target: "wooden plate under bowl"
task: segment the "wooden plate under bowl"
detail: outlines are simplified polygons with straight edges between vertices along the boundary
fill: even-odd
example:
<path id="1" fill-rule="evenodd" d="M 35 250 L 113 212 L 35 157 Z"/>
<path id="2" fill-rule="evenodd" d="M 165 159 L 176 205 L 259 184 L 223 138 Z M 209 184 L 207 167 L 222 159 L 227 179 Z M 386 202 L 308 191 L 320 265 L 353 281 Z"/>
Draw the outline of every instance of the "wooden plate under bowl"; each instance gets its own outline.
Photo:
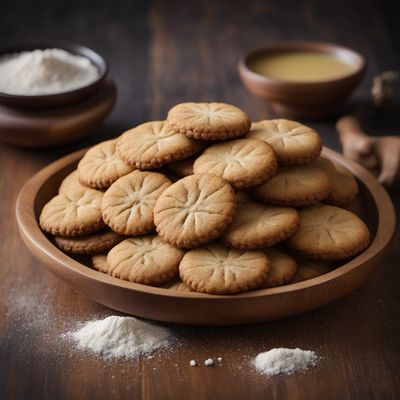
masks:
<path id="1" fill-rule="evenodd" d="M 342 266 L 322 276 L 306 281 L 275 288 L 252 291 L 232 296 L 219 296 L 193 293 L 182 293 L 160 288 L 127 282 L 90 269 L 88 260 L 73 259 L 57 248 L 41 230 L 38 224 L 38 217 L 42 208 L 57 192 L 62 179 L 75 168 L 86 150 L 78 151 L 55 162 L 43 169 L 30 179 L 20 192 L 16 205 L 16 216 L 21 235 L 25 243 L 35 257 L 47 268 L 68 283 L 71 287 L 90 298 L 111 308 L 133 315 L 155 320 L 186 324 L 211 325 L 224 325 L 243 324 L 278 319 L 302 313 L 325 305 L 346 295 L 364 283 L 367 279 L 384 261 L 395 227 L 395 214 L 392 202 L 384 189 L 371 174 L 362 167 L 330 149 L 324 148 L 323 153 L 325 157 L 346 167 L 357 177 L 360 187 L 359 200 L 355 206 L 358 213 L 368 225 L 372 234 L 372 243 L 364 252 Z"/>

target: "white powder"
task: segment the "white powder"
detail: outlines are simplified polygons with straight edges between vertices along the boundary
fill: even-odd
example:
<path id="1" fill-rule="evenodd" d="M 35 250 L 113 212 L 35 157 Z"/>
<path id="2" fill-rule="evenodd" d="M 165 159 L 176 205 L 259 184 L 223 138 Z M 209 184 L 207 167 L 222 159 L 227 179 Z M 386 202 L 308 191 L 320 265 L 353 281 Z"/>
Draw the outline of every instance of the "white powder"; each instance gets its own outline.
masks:
<path id="1" fill-rule="evenodd" d="M 316 365 L 318 358 L 314 351 L 306 351 L 298 348 L 294 349 L 280 348 L 274 348 L 272 350 L 258 354 L 254 360 L 254 365 L 259 372 L 266 375 L 271 376 L 279 374 L 291 374 L 300 371 L 304 371 L 311 367 Z"/>
<path id="2" fill-rule="evenodd" d="M 75 341 L 78 349 L 85 350 L 89 350 L 108 358 L 116 358 L 121 357 L 132 358 L 141 355 L 149 355 L 156 349 L 167 346 L 169 342 L 170 333 L 167 329 L 153 325 L 132 317 L 127 317 L 111 316 L 104 319 L 92 321 L 85 324 L 80 330 L 66 334 Z"/>
<path id="3" fill-rule="evenodd" d="M 82 87 L 96 80 L 99 75 L 98 69 L 85 57 L 74 55 L 62 49 L 47 49 L 43 50 L 36 50 L 7 55 L 0 58 L 0 92 L 16 95 L 39 95 L 59 93 L 68 91 Z"/>

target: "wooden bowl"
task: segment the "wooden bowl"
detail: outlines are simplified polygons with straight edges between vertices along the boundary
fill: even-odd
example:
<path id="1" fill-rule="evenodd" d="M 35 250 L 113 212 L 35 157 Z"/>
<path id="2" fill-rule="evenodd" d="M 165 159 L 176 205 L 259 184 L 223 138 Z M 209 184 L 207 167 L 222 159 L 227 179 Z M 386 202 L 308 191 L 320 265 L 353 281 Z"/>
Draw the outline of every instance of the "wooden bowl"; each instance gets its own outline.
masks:
<path id="1" fill-rule="evenodd" d="M 44 95 L 14 95 L 0 92 L 0 104 L 13 107 L 22 108 L 45 108 L 45 109 L 63 106 L 70 104 L 76 103 L 92 95 L 103 86 L 108 72 L 108 67 L 106 61 L 96 52 L 82 45 L 67 43 L 49 41 L 51 42 L 32 43 L 28 44 L 4 47 L 0 49 L 0 57 L 25 51 L 31 51 L 37 49 L 57 48 L 62 49 L 72 54 L 82 56 L 88 58 L 93 65 L 98 69 L 99 75 L 97 79 L 91 83 L 80 88 L 59 93 Z"/>
<path id="2" fill-rule="evenodd" d="M 133 315 L 150 319 L 184 324 L 219 325 L 245 324 L 278 319 L 305 312 L 320 307 L 344 296 L 363 284 L 367 279 L 384 261 L 395 227 L 395 214 L 392 202 L 384 189 L 370 173 L 359 165 L 346 159 L 332 150 L 325 148 L 322 155 L 348 168 L 358 179 L 360 185 L 359 212 L 372 232 L 372 243 L 365 251 L 342 266 L 322 276 L 303 282 L 270 289 L 257 290 L 232 296 L 220 296 L 195 293 L 182 293 L 160 288 L 127 282 L 90 269 L 88 260 L 71 258 L 56 247 L 41 230 L 38 224 L 38 217 L 43 206 L 56 194 L 62 179 L 76 167 L 86 150 L 78 151 L 55 162 L 43 169 L 28 181 L 19 194 L 16 205 L 16 214 L 20 233 L 25 243 L 32 253 L 43 265 L 70 285 L 74 289 L 92 299 L 111 308 Z"/>
<path id="3" fill-rule="evenodd" d="M 297 42 L 284 42 L 252 50 L 240 59 L 238 67 L 241 79 L 247 89 L 254 94 L 270 102 L 272 107 L 277 114 L 294 118 L 318 118 L 331 114 L 339 107 L 355 88 L 362 78 L 366 68 L 366 62 L 362 55 L 350 49 L 334 44 L 323 42 L 295 41 Z M 261 56 L 270 55 L 285 52 L 295 52 L 298 51 L 309 51 L 329 54 L 354 65 L 355 69 L 347 75 L 335 79 L 311 82 L 298 82 L 278 80 L 254 72 L 250 67 L 251 63 Z"/>
<path id="4" fill-rule="evenodd" d="M 108 115 L 112 110 L 116 102 L 117 94 L 116 88 L 114 82 L 108 77 L 102 87 L 90 96 L 74 104 L 68 105 L 61 107 L 46 109 L 24 109 L 12 107 L 0 106 L 0 140 L 11 144 L 25 147 L 38 148 L 48 147 L 60 145 L 76 140 L 92 132 Z"/>

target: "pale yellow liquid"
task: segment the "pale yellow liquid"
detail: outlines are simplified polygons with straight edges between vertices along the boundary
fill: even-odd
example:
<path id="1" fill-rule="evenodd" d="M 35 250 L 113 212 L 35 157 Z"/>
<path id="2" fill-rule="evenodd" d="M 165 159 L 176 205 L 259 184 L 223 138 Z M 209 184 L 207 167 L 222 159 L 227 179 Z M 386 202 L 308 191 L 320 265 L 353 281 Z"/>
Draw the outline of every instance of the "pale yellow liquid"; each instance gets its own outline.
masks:
<path id="1" fill-rule="evenodd" d="M 301 82 L 322 81 L 334 79 L 347 75 L 355 70 L 355 66 L 328 54 L 315 52 L 289 52 L 263 56 L 255 60 L 249 65 L 250 69 L 259 74 L 272 78 L 285 81 L 296 81 Z"/>

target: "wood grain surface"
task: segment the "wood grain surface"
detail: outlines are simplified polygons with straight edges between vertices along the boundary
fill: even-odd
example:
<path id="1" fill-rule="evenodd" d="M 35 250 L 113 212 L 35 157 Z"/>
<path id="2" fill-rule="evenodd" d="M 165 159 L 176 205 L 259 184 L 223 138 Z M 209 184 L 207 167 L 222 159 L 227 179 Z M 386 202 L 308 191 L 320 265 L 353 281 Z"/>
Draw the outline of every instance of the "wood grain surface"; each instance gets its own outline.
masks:
<path id="1" fill-rule="evenodd" d="M 0 398 L 13 399 L 319 399 L 393 399 L 400 397 L 399 339 L 400 335 L 399 297 L 400 277 L 399 258 L 400 232 L 398 228 L 391 253 L 386 263 L 365 286 L 344 299 L 316 311 L 280 321 L 243 327 L 209 328 L 169 326 L 175 338 L 175 344 L 167 351 L 157 353 L 152 359 L 106 361 L 93 355 L 76 351 L 62 334 L 88 320 L 107 316 L 114 313 L 76 293 L 37 263 L 24 246 L 18 234 L 14 213 L 16 197 L 24 182 L 46 164 L 69 152 L 120 134 L 123 130 L 146 120 L 163 118 L 171 105 L 186 100 L 220 100 L 234 103 L 244 108 L 254 120 L 271 116 L 269 108 L 260 100 L 247 93 L 240 82 L 236 64 L 241 54 L 250 48 L 283 39 L 319 39 L 337 42 L 354 48 L 365 55 L 369 63 L 368 74 L 343 113 L 353 106 L 369 100 L 371 77 L 380 70 L 400 67 L 396 48 L 378 3 L 374 1 L 297 2 L 283 1 L 200 1 L 185 6 L 184 2 L 162 1 L 142 2 L 81 2 L 68 0 L 50 1 L 44 6 L 16 0 L 4 7 L 0 16 L 0 38 L 3 43 L 51 38 L 76 42 L 92 47 L 108 60 L 119 91 L 119 99 L 115 110 L 105 124 L 89 138 L 74 144 L 49 150 L 27 150 L 0 143 L 0 256 Z M 322 357 L 317 367 L 305 374 L 270 378 L 257 374 L 249 363 L 257 353 L 274 347 L 297 347 L 314 350 Z M 320 131 L 326 145 L 339 149 L 333 118 L 308 123 Z M 222 363 L 211 367 L 188 367 L 191 358 L 203 363 L 206 358 L 222 356 Z M 386 134 L 400 132 L 399 120 L 386 120 Z M 399 210 L 399 189 L 391 192 Z"/>

